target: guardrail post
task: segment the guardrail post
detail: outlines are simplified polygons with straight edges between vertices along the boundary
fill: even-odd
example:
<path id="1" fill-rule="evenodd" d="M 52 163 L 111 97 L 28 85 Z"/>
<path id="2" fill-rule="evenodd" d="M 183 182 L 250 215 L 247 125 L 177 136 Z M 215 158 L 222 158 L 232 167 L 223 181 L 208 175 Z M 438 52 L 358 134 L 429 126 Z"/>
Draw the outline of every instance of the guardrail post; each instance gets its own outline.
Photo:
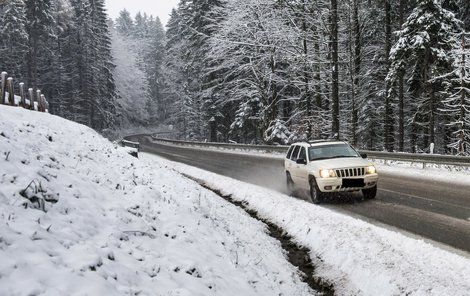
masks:
<path id="1" fill-rule="evenodd" d="M 27 104 L 26 105 L 25 89 L 25 85 L 22 81 L 19 85 L 20 91 L 20 95 L 21 99 L 20 106 L 24 108 L 26 108 Z"/>
<path id="2" fill-rule="evenodd" d="M 41 90 L 37 90 L 36 93 L 36 100 L 38 103 L 38 109 L 37 111 L 41 112 L 42 107 L 41 96 Z"/>
<path id="3" fill-rule="evenodd" d="M 7 81 L 7 72 L 2 72 L 1 75 L 1 97 L 0 104 L 5 104 L 6 85 Z"/>
<path id="4" fill-rule="evenodd" d="M 33 88 L 29 88 L 28 90 L 28 94 L 30 102 L 30 109 L 33 110 L 35 109 L 34 104 L 35 106 L 34 101 L 34 92 Z"/>
<path id="5" fill-rule="evenodd" d="M 216 120 L 213 116 L 209 121 L 210 135 L 210 142 L 217 142 L 217 127 Z"/>
<path id="6" fill-rule="evenodd" d="M 13 78 L 11 77 L 10 76 L 7 80 L 7 86 L 9 94 L 9 105 L 14 106 L 15 106 L 14 86 L 13 82 Z"/>
<path id="7" fill-rule="evenodd" d="M 46 112 L 46 100 L 44 95 L 42 93 L 41 95 L 41 100 L 42 104 L 40 105 L 42 105 L 41 112 Z"/>

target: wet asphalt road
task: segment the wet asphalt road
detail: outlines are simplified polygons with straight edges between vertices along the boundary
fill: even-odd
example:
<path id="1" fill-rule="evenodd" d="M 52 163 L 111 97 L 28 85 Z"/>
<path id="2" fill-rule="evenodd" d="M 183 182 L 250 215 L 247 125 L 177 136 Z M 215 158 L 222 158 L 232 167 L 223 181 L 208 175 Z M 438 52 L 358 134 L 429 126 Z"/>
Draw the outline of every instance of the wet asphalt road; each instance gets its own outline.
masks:
<path id="1" fill-rule="evenodd" d="M 322 205 L 323 206 L 367 220 L 377 221 L 450 246 L 470 253 L 470 175 L 468 185 L 458 185 L 386 174 L 379 171 L 380 175 L 379 192 L 376 200 L 368 201 L 363 201 L 360 194 L 342 196 L 334 198 Z M 270 157 L 227 152 L 171 145 L 152 141 L 150 137 L 144 136 L 134 136 L 127 139 L 139 141 L 143 151 L 158 155 L 170 160 L 183 163 L 243 181 L 282 192 L 286 192 L 285 183 L 285 176 L 282 159 Z M 299 192 L 300 198 L 308 199 Z"/>

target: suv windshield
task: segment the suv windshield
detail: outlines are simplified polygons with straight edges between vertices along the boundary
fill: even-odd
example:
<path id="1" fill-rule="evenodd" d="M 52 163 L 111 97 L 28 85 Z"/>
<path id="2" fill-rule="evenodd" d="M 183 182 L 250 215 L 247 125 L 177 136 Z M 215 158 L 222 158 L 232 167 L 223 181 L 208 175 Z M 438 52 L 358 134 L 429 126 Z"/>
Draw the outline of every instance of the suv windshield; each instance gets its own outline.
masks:
<path id="1" fill-rule="evenodd" d="M 319 160 L 336 158 L 351 157 L 360 157 L 360 155 L 350 146 L 346 144 L 333 144 L 331 145 L 325 145 L 313 147 L 309 147 L 309 160 L 312 161 Z"/>

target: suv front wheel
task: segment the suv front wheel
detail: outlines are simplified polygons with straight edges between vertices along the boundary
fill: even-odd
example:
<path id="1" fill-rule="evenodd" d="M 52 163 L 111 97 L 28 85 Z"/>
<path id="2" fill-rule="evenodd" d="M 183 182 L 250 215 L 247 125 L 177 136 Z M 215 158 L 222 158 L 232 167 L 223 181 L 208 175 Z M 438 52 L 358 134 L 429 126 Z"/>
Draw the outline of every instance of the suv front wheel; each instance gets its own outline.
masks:
<path id="1" fill-rule="evenodd" d="M 311 177 L 310 180 L 310 195 L 311 199 L 314 204 L 318 204 L 322 202 L 323 200 L 323 195 L 324 195 L 320 190 L 317 185 L 314 177 Z"/>
<path id="2" fill-rule="evenodd" d="M 363 189 L 362 192 L 365 199 L 375 199 L 377 194 L 377 185 L 372 188 L 368 189 Z"/>

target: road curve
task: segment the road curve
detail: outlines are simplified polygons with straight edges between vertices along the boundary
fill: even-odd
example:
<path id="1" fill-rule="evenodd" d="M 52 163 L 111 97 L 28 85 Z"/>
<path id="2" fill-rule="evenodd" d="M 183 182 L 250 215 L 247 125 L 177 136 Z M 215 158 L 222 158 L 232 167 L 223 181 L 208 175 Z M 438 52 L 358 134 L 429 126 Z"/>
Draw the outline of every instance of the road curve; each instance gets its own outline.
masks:
<path id="1" fill-rule="evenodd" d="M 421 179 L 381 173 L 380 175 L 379 192 L 376 200 L 368 201 L 363 201 L 359 194 L 334 198 L 323 206 L 352 215 L 386 224 L 453 247 L 470 253 L 470 176 L 468 185 L 449 184 Z M 282 159 L 260 155 L 253 155 L 173 145 L 155 142 L 148 136 L 132 136 L 127 139 L 140 142 L 142 151 L 158 155 L 170 160 L 180 162 L 222 175 L 282 192 L 286 192 L 285 183 L 285 176 Z"/>

